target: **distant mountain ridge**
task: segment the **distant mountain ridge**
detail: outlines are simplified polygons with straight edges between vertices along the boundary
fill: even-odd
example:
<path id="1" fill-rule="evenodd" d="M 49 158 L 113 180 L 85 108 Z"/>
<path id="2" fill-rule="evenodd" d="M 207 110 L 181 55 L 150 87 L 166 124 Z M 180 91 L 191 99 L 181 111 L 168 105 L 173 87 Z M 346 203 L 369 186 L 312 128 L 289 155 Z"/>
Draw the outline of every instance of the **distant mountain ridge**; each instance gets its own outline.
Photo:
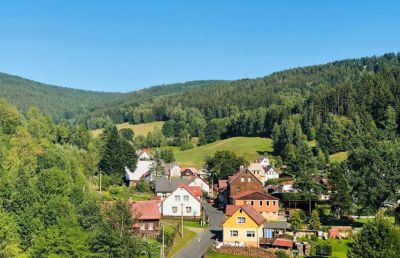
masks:
<path id="1" fill-rule="evenodd" d="M 103 92 L 82 90 L 46 84 L 38 82 L 17 76 L 4 73 L 0 73 L 0 96 L 19 108 L 21 111 L 26 112 L 33 106 L 40 108 L 44 112 L 52 116 L 55 121 L 59 121 L 63 119 L 70 119 L 75 118 L 99 108 L 114 106 L 124 103 L 134 103 L 144 101 L 159 96 L 184 92 L 199 86 L 204 86 L 221 81 L 197 81 L 182 83 L 178 83 L 151 87 L 127 93 Z"/>

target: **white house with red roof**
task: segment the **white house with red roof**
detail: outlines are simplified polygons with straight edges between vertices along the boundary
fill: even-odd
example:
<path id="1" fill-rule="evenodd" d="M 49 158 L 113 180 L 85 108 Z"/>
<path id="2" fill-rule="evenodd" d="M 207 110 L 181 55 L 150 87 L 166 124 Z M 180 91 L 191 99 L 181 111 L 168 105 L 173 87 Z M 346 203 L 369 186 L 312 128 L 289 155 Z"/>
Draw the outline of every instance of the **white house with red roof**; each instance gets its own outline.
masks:
<path id="1" fill-rule="evenodd" d="M 194 218 L 202 216 L 202 200 L 201 202 L 202 191 L 200 187 L 196 186 L 183 186 L 183 185 L 179 187 L 163 200 L 160 205 L 160 212 L 162 216 L 169 217 L 190 217 Z"/>
<path id="2" fill-rule="evenodd" d="M 210 185 L 204 178 L 200 177 L 195 177 L 191 181 L 190 180 L 188 185 L 191 186 L 196 186 L 200 187 L 203 192 L 205 192 L 210 195 L 211 191 L 211 187 Z"/>

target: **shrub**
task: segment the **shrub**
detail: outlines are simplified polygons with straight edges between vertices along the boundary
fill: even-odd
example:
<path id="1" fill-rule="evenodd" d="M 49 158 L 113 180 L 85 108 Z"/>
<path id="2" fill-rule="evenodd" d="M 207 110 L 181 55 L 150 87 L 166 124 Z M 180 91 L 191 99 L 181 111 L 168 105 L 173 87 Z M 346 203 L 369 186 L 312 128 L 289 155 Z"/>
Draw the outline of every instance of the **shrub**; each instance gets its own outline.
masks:
<path id="1" fill-rule="evenodd" d="M 180 148 L 182 150 L 186 150 L 191 149 L 195 146 L 191 143 L 187 142 L 183 144 L 182 145 Z"/>
<path id="2" fill-rule="evenodd" d="M 279 250 L 275 252 L 275 254 L 277 257 L 278 258 L 290 258 L 290 257 L 286 252 L 282 250 Z"/>

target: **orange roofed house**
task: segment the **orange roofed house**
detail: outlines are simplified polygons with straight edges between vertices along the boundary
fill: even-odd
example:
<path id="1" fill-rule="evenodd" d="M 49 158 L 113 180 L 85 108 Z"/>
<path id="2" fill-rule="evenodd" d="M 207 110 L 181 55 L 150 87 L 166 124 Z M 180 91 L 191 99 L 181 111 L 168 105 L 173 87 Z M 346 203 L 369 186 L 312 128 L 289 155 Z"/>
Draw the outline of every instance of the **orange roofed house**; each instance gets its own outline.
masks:
<path id="1" fill-rule="evenodd" d="M 156 237 L 159 232 L 161 215 L 159 210 L 158 201 L 156 200 L 151 200 L 147 201 L 141 201 L 133 202 L 131 206 L 131 210 L 132 216 L 138 220 L 137 224 L 133 226 L 138 229 L 141 236 Z"/>
<path id="2" fill-rule="evenodd" d="M 262 192 L 251 190 L 247 190 L 236 194 L 238 195 L 231 196 L 232 201 L 234 205 L 239 206 L 248 205 L 252 207 L 264 217 L 268 220 L 279 220 L 279 198 L 274 197 L 269 195 Z"/>

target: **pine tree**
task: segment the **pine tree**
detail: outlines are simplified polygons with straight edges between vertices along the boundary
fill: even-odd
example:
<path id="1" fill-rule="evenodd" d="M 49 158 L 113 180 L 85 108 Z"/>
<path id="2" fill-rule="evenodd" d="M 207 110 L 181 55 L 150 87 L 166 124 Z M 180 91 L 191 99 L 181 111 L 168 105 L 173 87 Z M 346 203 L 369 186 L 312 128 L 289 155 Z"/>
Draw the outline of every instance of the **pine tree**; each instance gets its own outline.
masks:
<path id="1" fill-rule="evenodd" d="M 319 230 L 321 226 L 321 223 L 320 222 L 318 210 L 314 209 L 311 214 L 310 223 L 309 222 L 310 226 L 310 229 L 313 230 Z"/>

